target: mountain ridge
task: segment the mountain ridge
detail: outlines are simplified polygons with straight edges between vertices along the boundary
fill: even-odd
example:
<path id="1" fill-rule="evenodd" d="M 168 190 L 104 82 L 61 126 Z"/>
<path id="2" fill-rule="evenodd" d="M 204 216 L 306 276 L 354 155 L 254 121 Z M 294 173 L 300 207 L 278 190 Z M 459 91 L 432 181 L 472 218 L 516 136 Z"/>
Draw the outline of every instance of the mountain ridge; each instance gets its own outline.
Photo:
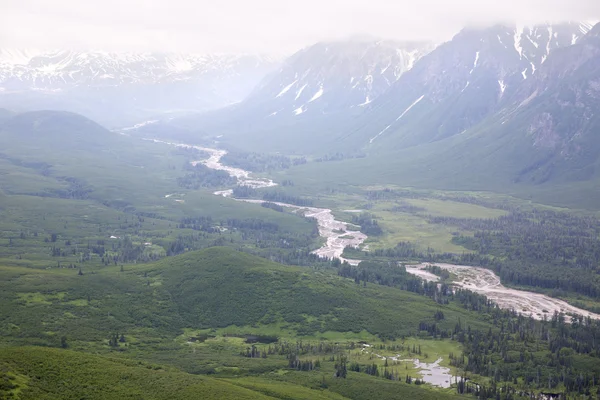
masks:
<path id="1" fill-rule="evenodd" d="M 141 120 L 193 111 L 200 111 L 227 106 L 244 98 L 261 79 L 279 63 L 278 59 L 256 55 L 210 55 L 171 53 L 113 53 L 98 51 L 82 51 L 66 50 L 43 52 L 14 51 L 0 48 L 0 106 L 25 111 L 50 108 L 80 113 L 111 127 L 135 123 Z"/>

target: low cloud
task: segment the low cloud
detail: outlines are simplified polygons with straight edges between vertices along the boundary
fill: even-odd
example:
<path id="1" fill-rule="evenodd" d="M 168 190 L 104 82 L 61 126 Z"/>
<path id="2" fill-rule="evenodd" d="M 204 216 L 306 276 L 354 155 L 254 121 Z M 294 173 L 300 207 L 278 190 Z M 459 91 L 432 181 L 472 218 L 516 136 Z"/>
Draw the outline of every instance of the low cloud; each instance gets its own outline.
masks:
<path id="1" fill-rule="evenodd" d="M 209 1 L 174 0 L 52 0 L 0 0 L 0 46 L 15 48 L 75 48 L 108 50 L 226 52 L 246 52 L 289 53 L 317 41 L 342 38 L 357 34 L 367 34 L 378 37 L 402 40 L 416 40 L 425 39 L 440 41 L 448 39 L 464 26 L 485 26 L 497 23 L 513 23 L 530 24 L 548 21 L 600 21 L 600 1 L 596 0 L 456 0 L 421 0 L 392 2 L 388 0 L 306 0 L 302 1 L 274 0 L 231 0 Z"/>

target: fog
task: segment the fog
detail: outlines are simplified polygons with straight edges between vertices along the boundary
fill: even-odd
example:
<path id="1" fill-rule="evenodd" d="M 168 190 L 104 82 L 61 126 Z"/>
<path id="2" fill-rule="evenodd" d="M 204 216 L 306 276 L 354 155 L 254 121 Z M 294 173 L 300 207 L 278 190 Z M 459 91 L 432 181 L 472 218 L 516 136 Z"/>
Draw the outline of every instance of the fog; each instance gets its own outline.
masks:
<path id="1" fill-rule="evenodd" d="M 489 25 L 496 23 L 533 23 L 547 21 L 579 20 L 594 21 L 600 19 L 600 2 L 596 0 L 462 0 L 428 0 L 391 2 L 387 0 L 306 0 L 299 2 L 276 0 L 223 0 L 217 1 L 163 0 L 52 0 L 0 0 L 0 46 L 12 48 L 77 48 L 116 51 L 174 51 L 224 53 L 241 52 L 253 52 L 286 54 L 317 41 L 342 38 L 357 34 L 367 34 L 378 37 L 403 40 L 426 40 L 441 41 L 449 38 L 464 26 Z"/>

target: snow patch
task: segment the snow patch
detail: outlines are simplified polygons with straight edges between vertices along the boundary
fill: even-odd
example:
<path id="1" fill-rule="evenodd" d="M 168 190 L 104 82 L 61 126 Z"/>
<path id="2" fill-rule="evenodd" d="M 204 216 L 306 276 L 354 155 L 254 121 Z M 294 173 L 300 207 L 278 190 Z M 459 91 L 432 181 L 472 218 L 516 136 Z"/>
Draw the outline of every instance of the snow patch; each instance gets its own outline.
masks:
<path id="1" fill-rule="evenodd" d="M 369 143 L 372 144 L 375 139 L 376 139 L 389 129 L 392 125 L 393 124 L 391 124 L 387 126 L 375 136 L 374 137 L 370 139 Z"/>
<path id="2" fill-rule="evenodd" d="M 407 71 L 412 69 L 416 61 L 416 55 L 418 51 L 419 50 L 414 50 L 408 53 L 409 59 L 407 65 Z"/>
<path id="3" fill-rule="evenodd" d="M 478 50 L 476 53 L 474 62 L 473 67 L 470 71 L 469 74 L 472 74 L 475 68 L 477 67 L 480 55 L 480 53 Z"/>
<path id="4" fill-rule="evenodd" d="M 514 46 L 516 51 L 518 52 L 520 59 L 522 59 L 523 55 L 523 50 L 521 44 L 522 37 L 523 33 L 523 27 L 517 27 L 514 34 Z"/>
<path id="5" fill-rule="evenodd" d="M 461 91 L 462 94 L 466 89 L 467 89 L 470 84 L 470 81 L 467 81 L 466 85 L 464 87 Z"/>
<path id="6" fill-rule="evenodd" d="M 309 103 L 314 101 L 321 97 L 323 94 L 323 86 L 321 85 L 319 89 L 312 97 L 309 101 Z"/>
<path id="7" fill-rule="evenodd" d="M 528 69 L 526 69 L 528 68 L 524 69 L 521 73 L 523 77 L 523 79 L 527 79 L 527 74 L 526 74 Z"/>
<path id="8" fill-rule="evenodd" d="M 193 65 L 190 61 L 185 59 L 181 57 L 177 57 L 179 58 L 168 59 L 167 62 L 168 69 L 173 72 L 182 72 L 189 71 L 193 70 L 194 66 Z"/>
<path id="9" fill-rule="evenodd" d="M 306 88 L 307 84 L 304 85 L 298 90 L 296 94 L 295 101 L 298 100 L 298 99 L 301 95 L 305 88 Z"/>
<path id="10" fill-rule="evenodd" d="M 398 121 L 403 117 L 426 96 L 422 95 L 406 109 L 404 111 L 394 122 Z M 393 123 L 386 127 L 380 132 L 377 135 L 370 139 L 370 145 L 376 139 L 380 136 L 391 127 Z"/>
<path id="11" fill-rule="evenodd" d="M 584 35 L 588 33 L 593 27 L 593 26 L 597 24 L 597 21 L 590 22 L 592 23 L 586 22 L 580 23 L 579 27 L 579 31 Z"/>
<path id="12" fill-rule="evenodd" d="M 283 95 L 289 91 L 292 87 L 294 85 L 299 81 L 297 79 L 282 89 L 276 97 L 277 98 L 281 97 Z"/>
<path id="13" fill-rule="evenodd" d="M 506 85 L 503 80 L 498 80 L 498 83 L 500 87 L 501 93 L 503 94 L 506 88 Z"/>
<path id="14" fill-rule="evenodd" d="M 532 39 L 531 36 L 527 36 L 528 39 L 534 46 L 535 47 L 537 48 L 535 49 L 539 48 L 539 44 Z"/>
<path id="15" fill-rule="evenodd" d="M 397 121 L 399 120 L 407 113 L 416 105 L 426 96 L 424 95 L 423 95 L 420 97 L 407 108 L 396 120 Z"/>
<path id="16" fill-rule="evenodd" d="M 365 106 L 372 102 L 372 101 L 367 94 L 365 101 L 366 102 L 364 102 L 358 105 L 361 106 Z"/>
<path id="17" fill-rule="evenodd" d="M 553 38 L 553 30 L 552 26 L 549 26 L 547 27 L 549 36 L 546 48 L 546 57 L 550 54 L 551 48 L 551 42 Z"/>
<path id="18" fill-rule="evenodd" d="M 508 47 L 503 43 L 501 38 L 500 35 L 497 35 L 497 36 L 499 43 L 503 45 L 505 49 L 506 48 Z"/>
<path id="19" fill-rule="evenodd" d="M 302 106 L 294 110 L 294 114 L 297 115 L 299 115 L 305 112 L 304 106 Z"/>

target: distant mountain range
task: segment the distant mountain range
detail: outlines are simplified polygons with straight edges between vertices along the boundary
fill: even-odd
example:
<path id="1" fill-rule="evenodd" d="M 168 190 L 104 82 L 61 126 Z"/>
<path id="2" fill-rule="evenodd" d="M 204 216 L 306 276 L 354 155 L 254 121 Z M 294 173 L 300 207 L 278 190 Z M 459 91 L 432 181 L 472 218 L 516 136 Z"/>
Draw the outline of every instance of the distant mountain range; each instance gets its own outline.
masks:
<path id="1" fill-rule="evenodd" d="M 12 59 L 25 60 L 30 71 L 19 81 L 67 92 L 85 86 L 89 91 L 112 86 L 117 94 L 131 86 L 147 88 L 148 93 L 155 93 L 157 87 L 180 87 L 186 93 L 205 77 L 214 85 L 238 79 L 257 83 L 241 102 L 214 110 L 171 118 L 156 117 L 157 122 L 138 120 L 138 124 L 123 131 L 131 135 L 168 137 L 187 142 L 219 141 L 219 145 L 251 151 L 318 156 L 336 153 L 336 159 L 353 158 L 352 162 L 329 165 L 329 175 L 348 174 L 346 181 L 393 183 L 415 186 L 457 189 L 522 190 L 543 192 L 559 186 L 566 188 L 560 195 L 566 195 L 574 185 L 594 197 L 598 195 L 595 182 L 600 182 L 600 115 L 600 25 L 570 22 L 526 27 L 502 25 L 478 29 L 464 29 L 449 41 L 440 45 L 359 39 L 319 43 L 304 49 L 278 64 L 270 59 L 245 58 L 210 60 L 160 56 L 120 59 L 113 57 L 114 65 L 99 57 L 107 65 L 100 71 L 95 56 L 68 55 L 59 59 L 72 61 L 53 69 L 62 72 L 64 78 L 56 79 L 47 58 L 13 53 Z M 20 63 L 12 63 L 11 79 L 3 78 L 4 96 L 19 87 L 6 84 L 15 80 Z M 75 74 L 69 81 L 66 64 L 76 66 L 87 73 Z M 252 79 L 236 75 L 237 68 L 253 71 Z M 321 173 L 306 165 L 304 174 Z M 166 102 L 187 101 L 184 96 L 175 101 L 166 95 Z M 271 69 L 259 79 L 260 71 Z M 114 83 L 104 87 L 104 80 Z"/>
<path id="2" fill-rule="evenodd" d="M 554 50 L 574 45 L 590 31 L 590 24 L 567 23 L 531 27 L 497 26 L 485 29 L 465 29 L 448 42 L 437 47 L 421 43 L 405 44 L 385 42 L 353 42 L 321 43 L 301 51 L 287 60 L 279 71 L 267 76 L 243 102 L 215 112 L 180 119 L 174 124 L 198 128 L 237 144 L 260 145 L 263 149 L 288 152 L 312 153 L 325 150 L 387 147 L 400 148 L 442 139 L 463 132 L 509 104 L 524 85 L 533 79 Z"/>
<path id="3" fill-rule="evenodd" d="M 242 102 L 216 111 L 183 117 L 175 121 L 166 129 L 180 131 L 181 127 L 193 129 L 200 128 L 203 132 L 214 133 L 216 137 L 223 135 L 226 142 L 230 136 L 236 140 L 252 139 L 255 145 L 267 139 L 273 146 L 279 139 L 286 143 L 277 150 L 288 151 L 302 147 L 302 143 L 314 142 L 311 134 L 319 136 L 321 141 L 333 137 L 332 132 L 350 128 L 346 123 L 351 122 L 355 116 L 363 114 L 378 98 L 390 90 L 405 73 L 417 65 L 419 60 L 435 48 L 435 44 L 353 39 L 342 41 L 317 43 L 300 51 L 284 61 L 279 70 L 267 75 L 255 89 Z M 321 129 L 329 130 L 324 136 Z M 196 131 L 191 136 L 198 136 Z"/>
<path id="4" fill-rule="evenodd" d="M 252 55 L 209 55 L 142 53 L 111 53 L 95 51 L 61 51 L 43 52 L 0 49 L 0 107 L 15 108 L 21 111 L 46 108 L 78 112 L 109 125 L 137 122 L 144 119 L 177 115 L 181 113 L 202 111 L 222 107 L 239 101 L 249 94 L 259 81 L 279 64 L 279 59 Z"/>

